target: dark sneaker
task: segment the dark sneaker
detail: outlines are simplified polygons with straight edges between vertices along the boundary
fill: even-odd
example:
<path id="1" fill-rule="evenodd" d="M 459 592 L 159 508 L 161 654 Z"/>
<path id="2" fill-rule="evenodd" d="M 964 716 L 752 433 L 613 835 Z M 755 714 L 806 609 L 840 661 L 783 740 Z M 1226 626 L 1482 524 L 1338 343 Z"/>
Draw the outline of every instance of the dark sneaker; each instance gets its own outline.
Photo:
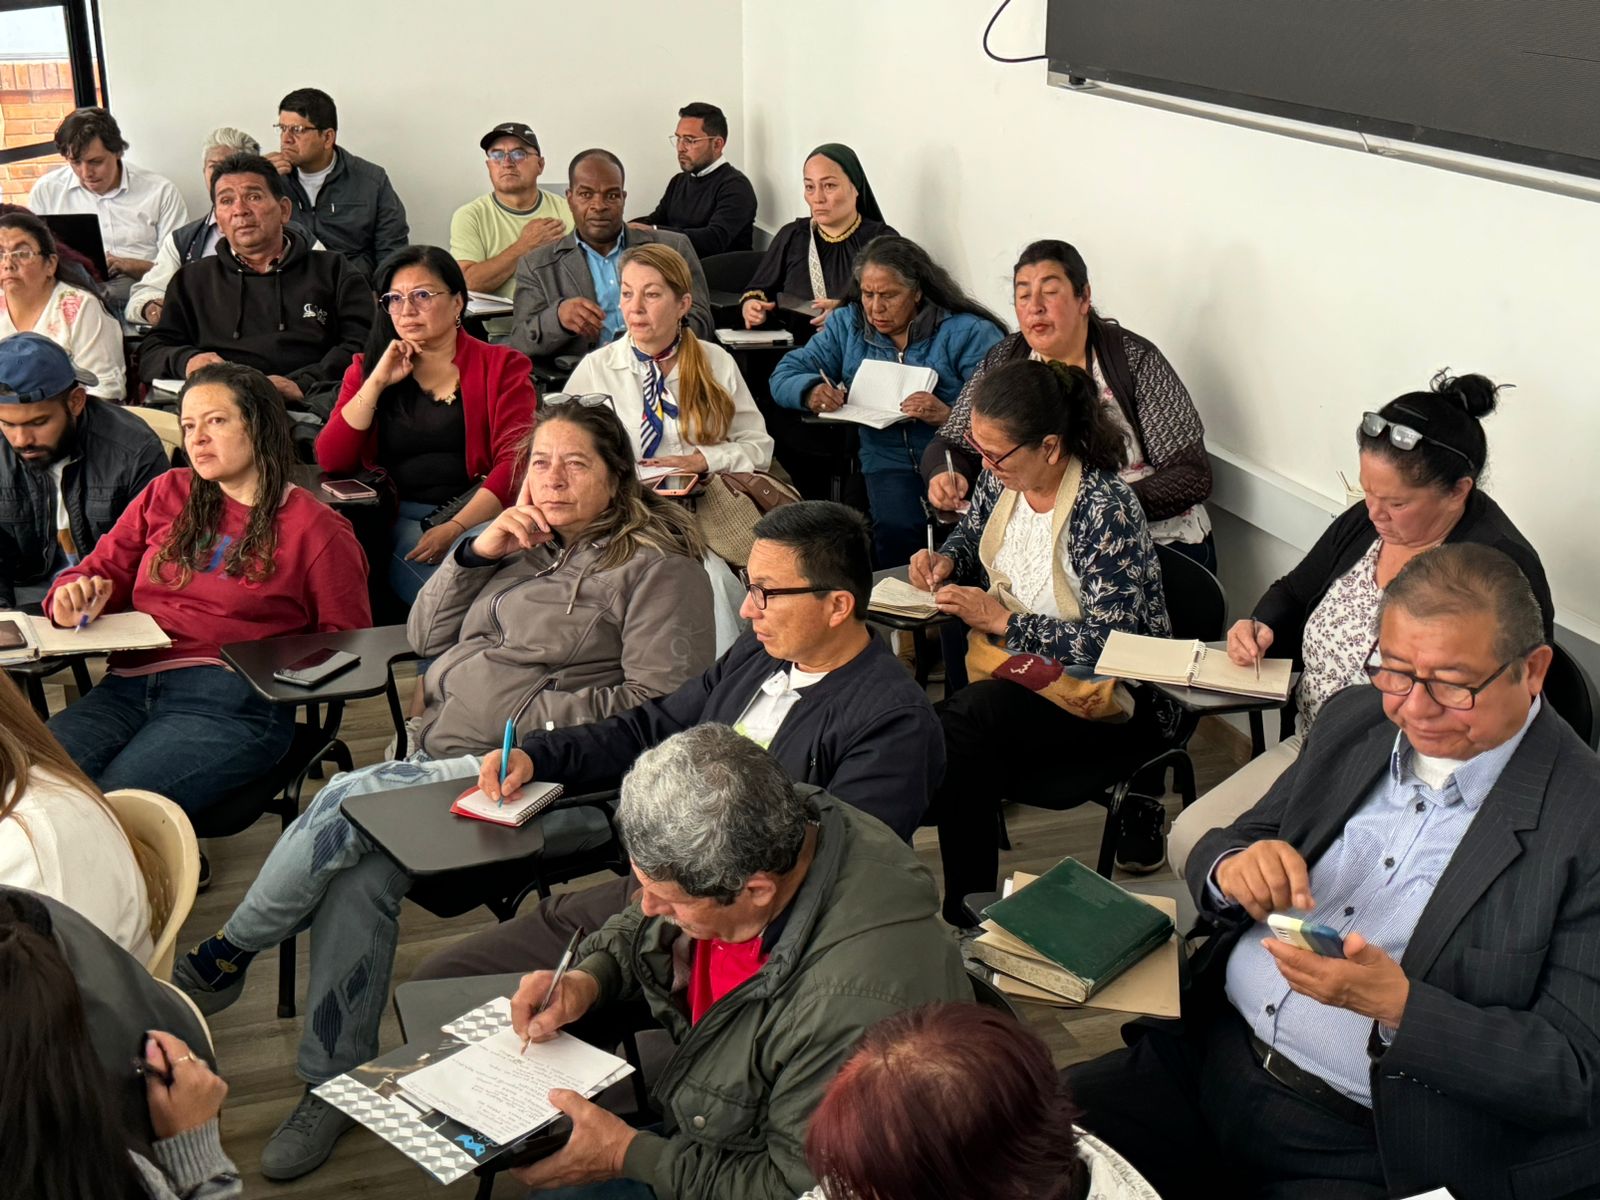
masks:
<path id="1" fill-rule="evenodd" d="M 1120 815 L 1121 827 L 1115 860 L 1116 867 L 1128 873 L 1141 875 L 1155 872 L 1166 865 L 1165 809 L 1159 801 L 1148 796 L 1130 795 L 1125 798 Z"/>
<path id="2" fill-rule="evenodd" d="M 172 982 L 195 1002 L 203 1015 L 211 1016 L 229 1007 L 241 994 L 246 969 L 257 953 L 234 947 L 220 932 L 187 953 L 179 956 L 174 963 Z"/>
<path id="3" fill-rule="evenodd" d="M 357 1124 L 353 1119 L 313 1094 L 308 1090 L 292 1113 L 277 1129 L 263 1146 L 261 1158 L 261 1173 L 266 1179 L 280 1181 L 296 1179 L 313 1171 L 326 1161 L 339 1138 Z"/>

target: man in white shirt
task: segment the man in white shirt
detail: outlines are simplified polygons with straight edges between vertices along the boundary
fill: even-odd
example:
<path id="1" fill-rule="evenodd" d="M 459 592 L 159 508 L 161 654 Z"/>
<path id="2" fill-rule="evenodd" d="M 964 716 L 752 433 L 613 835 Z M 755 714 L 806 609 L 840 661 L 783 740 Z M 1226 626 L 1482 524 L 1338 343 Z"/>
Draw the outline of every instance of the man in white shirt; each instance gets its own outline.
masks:
<path id="1" fill-rule="evenodd" d="M 79 108 L 67 116 L 54 132 L 55 147 L 67 163 L 39 178 L 31 191 L 26 205 L 37 214 L 91 214 L 97 216 L 111 274 L 106 290 L 117 304 L 125 303 L 133 284 L 151 269 L 161 243 L 188 219 L 187 207 L 173 182 L 124 161 L 127 144 L 114 117 L 104 107 Z"/>

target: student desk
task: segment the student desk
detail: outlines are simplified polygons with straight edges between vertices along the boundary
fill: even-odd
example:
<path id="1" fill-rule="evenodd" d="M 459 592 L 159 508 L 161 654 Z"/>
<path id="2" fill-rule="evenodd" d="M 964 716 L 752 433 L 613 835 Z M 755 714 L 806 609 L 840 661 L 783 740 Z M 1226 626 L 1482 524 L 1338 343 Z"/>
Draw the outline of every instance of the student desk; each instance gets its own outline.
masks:
<path id="1" fill-rule="evenodd" d="M 1285 707 L 1286 702 L 1282 701 L 1160 683 L 1147 683 L 1148 686 L 1176 702 L 1187 711 L 1202 716 L 1221 716 L 1229 714 L 1248 714 L 1251 732 L 1251 758 L 1257 757 L 1265 751 L 1263 713 Z M 1291 673 L 1290 694 L 1291 699 L 1299 682 L 1300 672 L 1295 670 Z M 1226 642 L 1207 642 L 1208 648 L 1226 650 Z"/>

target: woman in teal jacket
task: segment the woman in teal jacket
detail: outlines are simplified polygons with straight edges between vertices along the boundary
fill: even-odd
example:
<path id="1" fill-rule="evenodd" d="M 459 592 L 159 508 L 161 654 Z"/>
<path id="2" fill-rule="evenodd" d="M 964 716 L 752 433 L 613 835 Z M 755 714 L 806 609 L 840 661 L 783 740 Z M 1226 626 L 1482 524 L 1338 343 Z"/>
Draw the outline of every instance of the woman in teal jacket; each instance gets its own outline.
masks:
<path id="1" fill-rule="evenodd" d="M 910 394 L 900 405 L 908 419 L 880 430 L 858 425 L 860 462 L 871 507 L 876 565 L 880 569 L 903 565 L 923 543 L 926 520 L 919 469 L 922 453 L 949 412 L 950 407 L 989 349 L 1004 336 L 999 318 L 972 299 L 920 246 L 903 237 L 885 235 L 872 240 L 857 257 L 843 305 L 831 314 L 818 335 L 783 357 L 770 378 L 771 394 L 778 405 L 822 414 L 843 406 L 850 384 L 863 361 L 876 359 L 932 368 L 938 376 L 932 390 Z"/>

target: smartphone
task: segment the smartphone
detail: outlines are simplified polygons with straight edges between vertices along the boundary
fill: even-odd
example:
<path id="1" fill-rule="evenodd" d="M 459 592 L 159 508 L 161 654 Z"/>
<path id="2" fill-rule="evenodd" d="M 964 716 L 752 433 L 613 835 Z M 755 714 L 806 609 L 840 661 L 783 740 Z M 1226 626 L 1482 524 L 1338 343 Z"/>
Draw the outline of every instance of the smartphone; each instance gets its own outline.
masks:
<path id="1" fill-rule="evenodd" d="M 30 644 L 15 620 L 0 621 L 0 652 L 22 649 Z"/>
<path id="2" fill-rule="evenodd" d="M 688 495 L 699 482 L 700 476 L 696 473 L 676 473 L 660 477 L 653 486 L 655 492 L 659 495 L 670 497 L 679 497 Z"/>
<path id="3" fill-rule="evenodd" d="M 378 494 L 374 488 L 358 480 L 350 479 L 324 480 L 320 485 L 323 491 L 338 501 L 347 502 L 376 499 Z"/>
<path id="4" fill-rule="evenodd" d="M 314 687 L 339 674 L 357 665 L 360 661 L 359 657 L 351 653 L 330 648 L 322 648 L 293 663 L 274 672 L 273 679 L 297 686 Z"/>
<path id="5" fill-rule="evenodd" d="M 1311 922 L 1284 914 L 1273 913 L 1268 916 L 1267 923 L 1278 940 L 1325 957 L 1344 958 L 1343 938 L 1337 931 L 1328 926 Z"/>

